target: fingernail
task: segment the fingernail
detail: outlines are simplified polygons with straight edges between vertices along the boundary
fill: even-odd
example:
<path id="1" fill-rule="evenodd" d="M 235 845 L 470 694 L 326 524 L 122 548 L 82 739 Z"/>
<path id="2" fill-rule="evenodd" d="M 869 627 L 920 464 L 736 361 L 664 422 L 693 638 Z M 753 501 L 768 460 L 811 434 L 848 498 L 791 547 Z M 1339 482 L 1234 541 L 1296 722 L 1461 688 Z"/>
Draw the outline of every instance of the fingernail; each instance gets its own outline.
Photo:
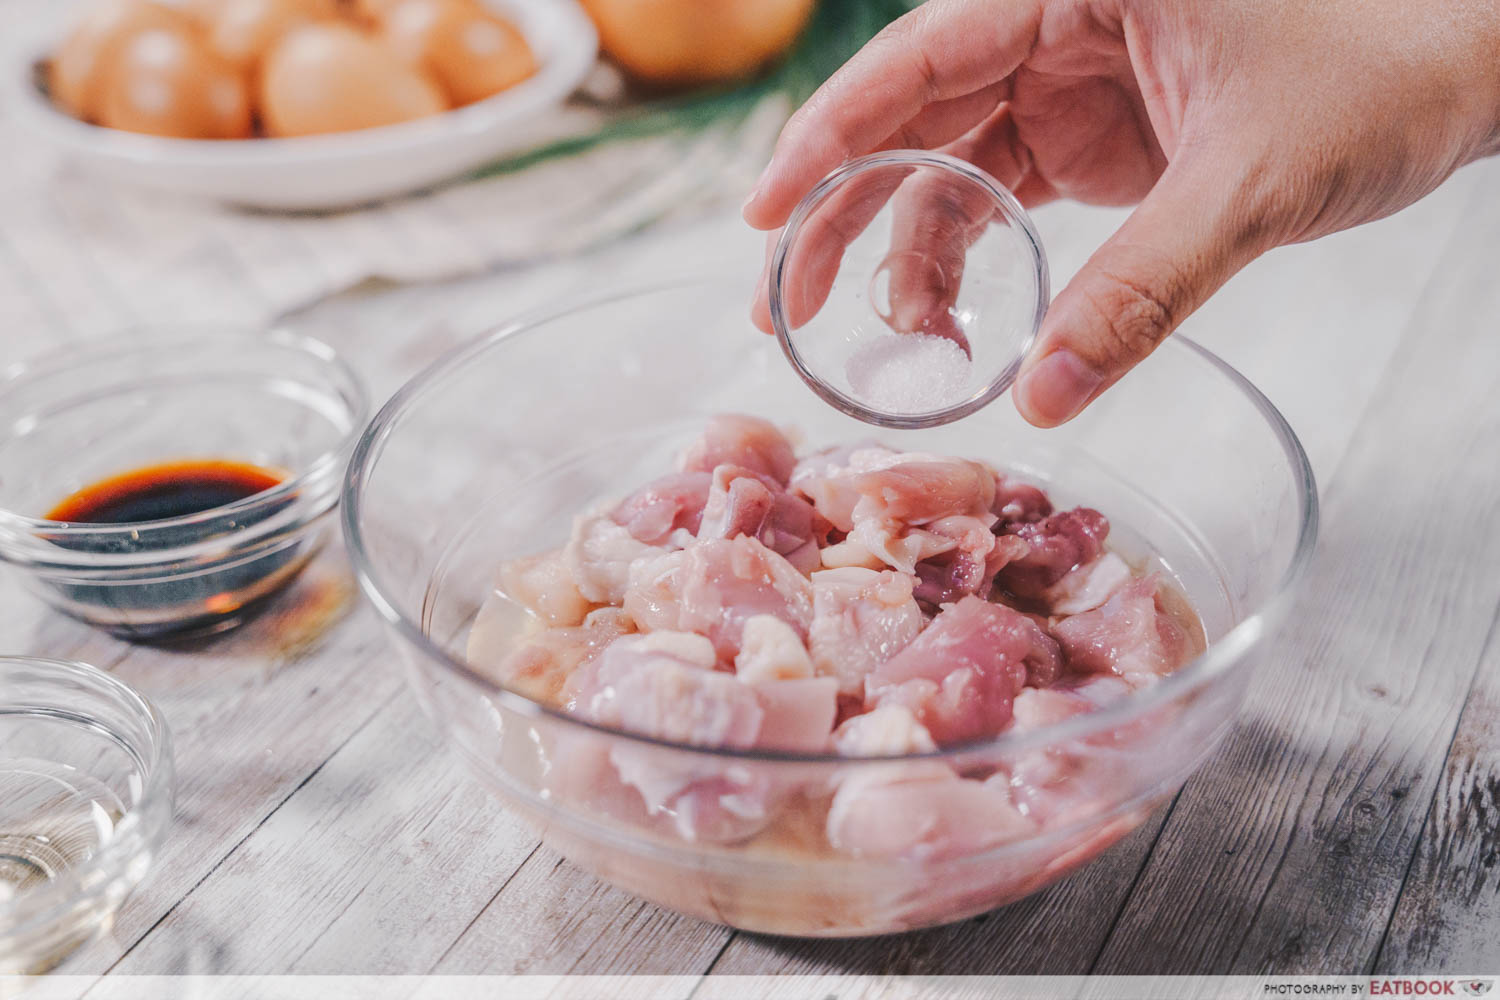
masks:
<path id="1" fill-rule="evenodd" d="M 1016 387 L 1023 413 L 1038 422 L 1053 425 L 1064 423 L 1082 410 L 1103 381 L 1103 377 L 1088 366 L 1071 350 L 1064 348 L 1051 352 L 1020 378 Z"/>

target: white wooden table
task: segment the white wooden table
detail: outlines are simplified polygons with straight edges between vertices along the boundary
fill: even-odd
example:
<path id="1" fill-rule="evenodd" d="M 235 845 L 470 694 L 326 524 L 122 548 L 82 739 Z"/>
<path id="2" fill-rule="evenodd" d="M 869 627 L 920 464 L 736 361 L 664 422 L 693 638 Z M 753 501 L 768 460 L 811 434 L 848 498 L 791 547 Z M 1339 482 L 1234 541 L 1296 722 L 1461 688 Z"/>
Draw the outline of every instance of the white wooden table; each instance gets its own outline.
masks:
<path id="1" fill-rule="evenodd" d="M 217 641 L 172 650 L 124 644 L 44 610 L 4 580 L 0 594 L 0 650 L 89 660 L 149 693 L 162 705 L 175 733 L 180 786 L 176 824 L 153 873 L 123 911 L 113 935 L 74 957 L 65 970 L 77 973 L 877 973 L 943 974 L 1500 972 L 1500 269 L 1500 162 L 1468 168 L 1421 205 L 1388 221 L 1260 260 L 1190 321 L 1188 330 L 1246 372 L 1284 410 L 1310 452 L 1324 499 L 1323 535 L 1298 616 L 1275 646 L 1228 743 L 1149 824 L 1076 876 L 1010 908 L 937 930 L 877 940 L 802 942 L 736 932 L 658 909 L 599 882 L 555 856 L 463 774 L 405 692 L 373 615 L 354 593 L 340 554 L 329 554 L 257 622 Z M 299 312 L 290 322 L 343 350 L 381 398 L 438 353 L 509 314 L 599 288 L 708 267 L 755 268 L 760 242 L 727 211 L 706 221 L 636 238 L 580 259 L 441 285 L 362 289 Z M 1060 285 L 1121 216 L 1062 205 L 1039 215 Z M 0 359 L 36 347 L 36 329 L 0 328 Z"/>

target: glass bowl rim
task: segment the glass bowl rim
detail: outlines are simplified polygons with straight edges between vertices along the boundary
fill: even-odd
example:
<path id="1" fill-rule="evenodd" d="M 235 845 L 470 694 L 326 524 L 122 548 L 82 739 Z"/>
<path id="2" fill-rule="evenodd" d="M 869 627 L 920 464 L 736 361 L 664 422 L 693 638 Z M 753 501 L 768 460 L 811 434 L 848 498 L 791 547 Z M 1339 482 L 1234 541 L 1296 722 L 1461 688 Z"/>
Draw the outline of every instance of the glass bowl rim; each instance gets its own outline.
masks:
<path id="1" fill-rule="evenodd" d="M 177 322 L 126 327 L 119 335 L 131 337 L 129 343 L 85 352 L 80 358 L 77 347 L 62 347 L 22 361 L 0 371 L 0 398 L 25 380 L 55 377 L 75 368 L 184 348 L 200 351 L 207 345 L 231 342 L 237 348 L 297 352 L 315 361 L 333 389 L 328 398 L 336 398 L 348 414 L 348 427 L 334 444 L 320 452 L 310 463 L 273 487 L 235 502 L 192 514 L 148 521 L 102 524 L 39 518 L 0 508 L 0 531 L 11 530 L 26 538 L 41 532 L 56 536 L 106 538 L 192 527 L 277 504 L 290 497 L 307 496 L 316 507 L 338 501 L 337 472 L 364 428 L 371 404 L 362 380 L 340 355 L 321 340 L 280 327 L 261 330 L 236 324 Z M 222 549 L 223 539 L 207 539 L 183 544 L 124 554 L 81 550 L 65 563 L 96 568 L 153 565 Z M 186 334 L 189 329 L 216 331 L 214 341 Z M 332 483 L 314 491 L 308 487 L 332 479 Z M 134 330 L 153 331 L 136 336 Z M 49 545 L 48 554 L 59 561 Z M 256 522 L 253 529 L 269 522 Z"/>
<path id="2" fill-rule="evenodd" d="M 846 162 L 823 178 L 797 204 L 778 238 L 769 264 L 768 303 L 772 328 L 784 354 L 803 382 L 828 404 L 847 415 L 874 425 L 896 429 L 921 429 L 956 421 L 990 404 L 1010 387 L 1035 341 L 1050 302 L 1050 272 L 1043 243 L 1031 217 L 1010 190 L 982 168 L 961 158 L 931 150 L 897 149 L 868 154 Z M 912 413 L 887 413 L 868 406 L 816 376 L 795 345 L 785 313 L 783 287 L 787 279 L 787 263 L 794 241 L 812 212 L 843 183 L 860 174 L 893 166 L 942 170 L 984 190 L 1010 225 L 1016 229 L 1032 252 L 1037 289 L 1030 326 L 1014 357 L 984 387 L 957 403 L 935 410 Z"/>
<path id="3" fill-rule="evenodd" d="M 65 712 L 61 718 L 71 724 L 86 726 L 105 737 L 139 765 L 141 789 L 138 799 L 115 825 L 112 836 L 83 864 L 67 869 L 62 876 L 0 904 L 0 935 L 43 922 L 51 912 L 74 905 L 77 899 L 94 895 L 101 889 L 100 880 L 113 881 L 142 848 L 163 836 L 170 823 L 175 802 L 175 776 L 170 729 L 163 714 L 150 698 L 102 669 L 81 661 L 19 655 L 0 655 L 0 668 L 12 666 L 43 668 L 64 678 L 81 680 L 103 691 L 147 729 L 146 746 L 124 742 L 114 730 L 79 712 Z M 0 715 L 22 714 L 5 708 L 0 702 Z"/>
<path id="4" fill-rule="evenodd" d="M 1012 752 L 1072 739 L 1127 722 L 1203 686 L 1226 671 L 1284 615 L 1313 554 L 1319 523 L 1319 501 L 1312 467 L 1294 431 L 1268 398 L 1241 374 L 1209 350 L 1178 332 L 1158 349 L 1187 351 L 1228 379 L 1264 419 L 1280 445 L 1294 483 L 1299 512 L 1297 536 L 1292 555 L 1272 594 L 1190 662 L 1144 689 L 1134 691 L 1098 709 L 1023 733 L 1009 732 L 924 753 L 881 756 L 850 757 L 833 754 L 691 745 L 591 722 L 495 683 L 438 645 L 385 594 L 359 522 L 367 476 L 410 407 L 435 384 L 498 345 L 570 315 L 655 294 L 728 284 L 721 273 L 691 276 L 582 297 L 563 307 L 546 307 L 526 312 L 445 352 L 402 385 L 379 409 L 358 439 L 346 469 L 340 504 L 341 524 L 352 567 L 362 592 L 386 624 L 424 657 L 524 719 L 546 719 L 556 724 L 681 754 L 739 761 L 850 766 L 924 760 L 950 761 L 979 753 Z"/>

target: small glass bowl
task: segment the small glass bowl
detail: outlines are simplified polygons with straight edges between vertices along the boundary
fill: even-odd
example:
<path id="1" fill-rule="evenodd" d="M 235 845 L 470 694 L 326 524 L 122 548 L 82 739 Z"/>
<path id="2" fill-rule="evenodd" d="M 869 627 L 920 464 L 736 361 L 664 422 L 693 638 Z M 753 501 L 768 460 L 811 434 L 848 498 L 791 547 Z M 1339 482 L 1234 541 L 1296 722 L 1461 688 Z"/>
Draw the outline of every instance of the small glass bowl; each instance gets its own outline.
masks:
<path id="1" fill-rule="evenodd" d="M 1027 213 L 1008 189 L 984 171 L 956 157 L 928 151 L 896 150 L 861 157 L 839 167 L 806 195 L 783 230 L 771 260 L 769 298 L 772 327 L 789 361 L 805 382 L 830 405 L 865 422 L 893 428 L 921 428 L 952 422 L 992 402 L 1010 386 L 1041 324 L 1050 296 L 1047 262 L 1040 238 Z"/>
<path id="2" fill-rule="evenodd" d="M 87 664 L 25 657 L 0 657 L 0 975 L 36 974 L 52 968 L 95 935 L 108 929 L 120 904 L 145 875 L 167 831 L 173 811 L 173 765 L 167 724 L 151 702 L 118 680 Z"/>
<path id="3" fill-rule="evenodd" d="M 366 397 L 354 373 L 323 343 L 281 331 L 265 333 L 208 328 L 123 336 L 119 347 L 58 352 L 12 369 L 0 384 L 0 558 L 19 568 L 29 588 L 57 609 L 127 639 L 149 639 L 219 631 L 236 625 L 261 600 L 289 582 L 327 541 L 346 455 L 366 416 Z M 231 459 L 287 472 L 281 484 L 236 502 L 185 516 L 131 523 L 103 524 L 47 520 L 44 513 L 65 497 L 111 475 L 172 460 Z"/>

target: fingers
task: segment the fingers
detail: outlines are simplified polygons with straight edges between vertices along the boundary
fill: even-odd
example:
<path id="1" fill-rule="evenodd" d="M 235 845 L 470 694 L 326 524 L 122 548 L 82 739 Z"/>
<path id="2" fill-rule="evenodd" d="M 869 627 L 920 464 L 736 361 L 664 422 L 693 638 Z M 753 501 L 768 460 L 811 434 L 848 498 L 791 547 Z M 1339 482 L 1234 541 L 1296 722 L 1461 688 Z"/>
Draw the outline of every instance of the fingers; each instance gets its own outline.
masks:
<path id="1" fill-rule="evenodd" d="M 804 221 L 785 263 L 786 281 L 783 288 L 782 302 L 787 324 L 794 330 L 812 318 L 825 303 L 835 281 L 846 249 L 863 233 L 909 172 L 889 169 L 858 174 L 822 200 Z M 765 332 L 770 332 L 769 289 L 771 258 L 780 234 L 774 232 L 768 240 L 766 260 L 752 306 L 752 321 Z"/>
<path id="2" fill-rule="evenodd" d="M 1068 421 L 1146 356 L 1232 275 L 1274 243 L 1267 227 L 1239 206 L 1232 177 L 1237 173 L 1203 151 L 1172 163 L 1142 203 L 1055 299 L 1012 392 L 1020 413 L 1033 424 L 1047 428 Z"/>
<path id="3" fill-rule="evenodd" d="M 878 148 L 893 135 L 892 123 L 911 123 L 928 106 L 955 101 L 1005 81 L 1033 47 L 1040 21 L 1041 0 L 1013 0 L 999 5 L 988 0 L 931 0 L 887 27 L 820 88 L 784 128 L 771 162 L 744 208 L 745 219 L 756 228 L 771 229 L 784 224 L 795 203 L 822 177 L 843 162 Z M 949 109 L 960 119 L 975 108 L 961 105 Z"/>
<path id="4" fill-rule="evenodd" d="M 894 198 L 891 250 L 885 264 L 889 280 L 889 307 L 887 322 L 898 332 L 921 332 L 953 339 L 968 353 L 969 345 L 951 313 L 959 294 L 968 251 L 993 224 L 1005 224 L 996 214 L 991 197 L 981 188 L 936 171 L 918 174 L 906 182 Z M 943 151 L 980 166 L 1008 188 L 1022 187 L 1029 171 L 1008 108 L 1003 107 L 989 119 Z"/>

